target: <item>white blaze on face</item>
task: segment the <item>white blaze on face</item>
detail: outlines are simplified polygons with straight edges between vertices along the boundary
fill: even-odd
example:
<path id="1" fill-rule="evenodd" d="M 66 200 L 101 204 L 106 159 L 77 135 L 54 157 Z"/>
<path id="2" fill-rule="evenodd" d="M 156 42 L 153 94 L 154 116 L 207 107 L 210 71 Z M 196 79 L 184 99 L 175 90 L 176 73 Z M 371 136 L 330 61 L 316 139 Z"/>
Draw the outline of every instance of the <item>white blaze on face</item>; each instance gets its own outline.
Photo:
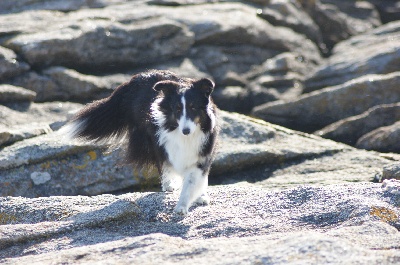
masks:
<path id="1" fill-rule="evenodd" d="M 179 129 L 181 133 L 185 135 L 189 135 L 194 132 L 196 128 L 196 124 L 188 117 L 187 118 L 186 103 L 185 95 L 182 95 L 181 99 L 182 107 L 182 114 L 178 121 Z"/>

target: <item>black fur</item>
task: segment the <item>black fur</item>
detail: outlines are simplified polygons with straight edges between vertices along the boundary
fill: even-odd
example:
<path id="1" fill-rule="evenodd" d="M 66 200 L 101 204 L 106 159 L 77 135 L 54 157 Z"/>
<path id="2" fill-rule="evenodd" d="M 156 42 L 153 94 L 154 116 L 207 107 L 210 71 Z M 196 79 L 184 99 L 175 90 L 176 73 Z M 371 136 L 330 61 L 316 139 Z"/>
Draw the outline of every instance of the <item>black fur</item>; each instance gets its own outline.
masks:
<path id="1" fill-rule="evenodd" d="M 178 126 L 176 118 L 182 110 L 178 107 L 180 103 L 176 95 L 185 92 L 181 89 L 196 88 L 187 90 L 187 97 L 191 99 L 187 111 L 189 117 L 201 119 L 201 131 L 206 132 L 211 132 L 207 142 L 201 151 L 201 155 L 212 155 L 218 132 L 217 128 L 211 133 L 212 125 L 204 108 L 210 103 L 213 107 L 213 111 L 216 117 L 217 108 L 212 102 L 209 96 L 212 91 L 213 83 L 207 79 L 194 80 L 180 77 L 169 71 L 152 70 L 133 76 L 131 80 L 121 85 L 108 97 L 91 103 L 86 106 L 73 118 L 72 123 L 78 124 L 78 129 L 73 136 L 95 142 L 110 141 L 126 136 L 126 161 L 140 167 L 150 167 L 155 166 L 161 172 L 162 166 L 167 158 L 164 148 L 158 144 L 158 138 L 157 134 L 158 128 L 153 119 L 151 108 L 154 101 L 161 97 L 163 98 L 159 105 L 162 113 L 168 113 L 165 127 L 171 131 L 175 130 Z M 200 167 L 207 171 L 211 163 L 211 157 L 209 162 Z M 204 96 L 199 96 L 199 91 L 201 92 Z"/>

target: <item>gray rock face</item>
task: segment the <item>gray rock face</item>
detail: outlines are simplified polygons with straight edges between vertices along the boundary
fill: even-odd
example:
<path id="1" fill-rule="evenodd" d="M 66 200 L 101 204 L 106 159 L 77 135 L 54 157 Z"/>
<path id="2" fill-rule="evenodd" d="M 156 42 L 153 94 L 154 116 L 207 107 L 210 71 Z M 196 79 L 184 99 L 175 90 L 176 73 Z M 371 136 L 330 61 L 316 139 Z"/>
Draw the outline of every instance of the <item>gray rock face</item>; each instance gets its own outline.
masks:
<path id="1" fill-rule="evenodd" d="M 362 136 L 356 143 L 356 147 L 371 150 L 376 150 L 382 152 L 393 152 L 398 153 L 400 152 L 400 148 L 398 144 L 398 139 L 400 139 L 400 120 L 392 125 L 381 127 L 370 132 Z"/>
<path id="2" fill-rule="evenodd" d="M 309 16 L 305 10 L 301 8 L 301 5 L 297 2 L 273 0 L 268 3 L 263 9 L 259 11 L 259 16 L 265 19 L 272 24 L 278 26 L 284 26 L 292 29 L 297 32 L 301 33 L 305 35 L 315 43 L 322 45 L 322 35 L 319 28 L 312 18 Z"/>
<path id="3" fill-rule="evenodd" d="M 41 103 L 27 103 L 17 103 L 13 100 L 15 104 L 12 104 L 13 109 L 9 107 L 1 106 L 0 104 L 0 146 L 4 145 L 8 145 L 18 141 L 44 134 L 49 133 L 57 129 L 67 121 L 72 115 L 76 111 L 82 106 L 81 104 L 61 102 Z M 31 96 L 33 92 L 27 93 L 24 89 L 22 92 Z M 16 90 L 21 93 L 21 88 Z M 20 94 L 17 99 L 21 99 Z"/>
<path id="4" fill-rule="evenodd" d="M 398 66 L 400 62 L 400 47 L 399 42 L 400 26 L 400 22 L 393 22 L 375 29 L 367 33 L 355 36 L 338 44 L 333 50 L 333 54 L 329 59 L 326 64 L 323 64 L 311 74 L 305 83 L 305 92 L 309 92 L 318 89 L 330 86 L 341 84 L 347 81 L 369 74 L 384 74 L 398 71 Z"/>
<path id="5" fill-rule="evenodd" d="M 331 0 L 323 0 L 319 1 L 300 1 L 305 9 L 315 21 L 321 30 L 323 41 L 330 50 L 337 43 L 350 37 L 367 31 L 381 24 L 377 10 L 369 3 L 365 1 L 349 1 L 347 2 Z"/>
<path id="6" fill-rule="evenodd" d="M 17 55 L 11 50 L 0 46 L 0 81 L 2 81 L 11 78 L 20 74 L 26 71 L 30 68 L 26 63 L 20 62 L 17 59 Z"/>
<path id="7" fill-rule="evenodd" d="M 94 195 L 126 188 L 139 184 L 148 185 L 159 185 L 158 175 L 156 171 L 144 171 L 127 166 L 121 166 L 121 157 L 118 150 L 111 153 L 103 153 L 105 147 L 73 142 L 65 139 L 61 133 L 53 133 L 21 142 L 4 148 L 0 151 L 1 187 L 0 192 L 1 196 L 21 196 L 30 197 L 60 195 Z M 360 158 L 358 163 L 352 162 L 352 168 L 356 165 L 362 167 L 368 164 L 369 170 L 359 171 L 358 180 L 369 181 L 385 165 L 389 162 L 376 156 L 371 156 L 366 153 L 358 154 L 353 152 L 351 148 L 328 140 L 324 140 L 315 136 L 302 134 L 240 115 L 231 114 L 222 112 L 220 146 L 211 173 L 211 181 L 217 181 L 223 176 L 260 166 L 268 167 L 278 164 L 283 166 L 302 159 L 308 160 L 317 157 L 330 156 L 334 154 L 345 157 L 348 152 L 353 159 Z M 47 181 L 35 186 L 31 174 L 37 174 L 47 175 Z M 344 178 L 340 181 L 349 181 Z M 19 183 L 11 186 L 10 183 Z"/>
<path id="8" fill-rule="evenodd" d="M 145 26 L 140 23 L 128 26 L 108 20 L 103 20 L 107 23 L 98 23 L 91 25 L 87 23 L 78 24 L 77 22 L 71 26 L 50 28 L 46 34 L 42 32 L 18 36 L 9 41 L 8 46 L 24 56 L 31 65 L 38 66 L 43 66 L 60 65 L 79 68 L 91 68 L 106 69 L 113 66 L 136 65 L 155 62 L 164 59 L 164 60 L 183 55 L 186 53 L 193 42 L 193 37 L 191 33 L 175 22 L 162 19 L 163 20 L 149 20 Z"/>
<path id="9" fill-rule="evenodd" d="M 385 179 L 399 179 L 400 181 L 400 165 L 398 164 L 390 164 L 392 165 L 388 165 L 383 168 L 382 177 L 383 181 Z"/>
<path id="10" fill-rule="evenodd" d="M 265 104 L 254 108 L 253 113 L 256 117 L 291 128 L 304 131 L 315 131 L 341 119 L 360 114 L 374 106 L 382 104 L 395 103 L 400 101 L 400 90 L 397 88 L 400 81 L 400 71 L 385 75 L 369 75 L 359 78 L 353 80 L 337 86 L 325 88 L 315 92 L 302 95 L 299 99 L 287 102 L 279 101 Z M 359 95 L 367 95 L 362 97 Z"/>
<path id="11" fill-rule="evenodd" d="M 400 103 L 394 103 L 396 104 L 379 105 L 368 110 L 362 114 L 343 119 L 337 122 L 331 124 L 326 127 L 319 130 L 315 133 L 323 137 L 353 145 L 364 135 L 378 128 L 383 126 L 387 126 L 391 125 L 400 119 Z"/>
<path id="12" fill-rule="evenodd" d="M 21 87 L 11 86 L 13 85 L 2 84 L 4 85 L 0 85 L 0 103 L 22 102 L 30 102 L 34 100 L 36 96 L 36 93 L 30 90 L 25 89 Z"/>
<path id="13" fill-rule="evenodd" d="M 370 150 L 398 152 L 399 127 L 398 106 L 400 101 L 399 40 L 398 1 L 350 1 L 320 0 L 316 1 L 258 0 L 243 1 L 175 0 L 126 1 L 118 0 L 22 0 L 18 1 L 0 0 L 0 264 L 91 264 L 96 263 L 147 264 L 170 263 L 247 264 L 400 264 L 400 190 L 398 165 L 399 155 L 362 150 L 321 138 L 315 134 Z M 74 102 L 86 103 L 109 95 L 115 87 L 129 79 L 131 75 L 151 68 L 171 70 L 182 76 L 195 78 L 208 77 L 216 81 L 215 100 L 225 110 L 242 112 L 292 128 L 315 133 L 307 134 L 245 116 L 221 111 L 222 128 L 218 151 L 209 178 L 211 203 L 208 207 L 193 206 L 186 218 L 172 214 L 179 193 L 148 192 L 160 190 L 158 172 L 142 170 L 121 163 L 121 150 L 67 140 L 59 129 L 82 105 Z"/>
<path id="14" fill-rule="evenodd" d="M 212 202 L 208 207 L 193 207 L 190 214 L 184 219 L 173 214 L 172 210 L 178 194 L 148 193 L 130 193 L 118 196 L 106 195 L 91 197 L 54 197 L 34 199 L 18 198 L 4 198 L 0 200 L 1 210 L 0 243 L 1 247 L 0 254 L 6 264 L 25 264 L 35 262 L 43 264 L 62 262 L 78 263 L 109 262 L 126 264 L 139 261 L 146 264 L 162 262 L 193 262 L 225 264 L 248 262 L 266 262 L 276 264 L 305 262 L 359 264 L 360 260 L 369 264 L 389 264 L 400 258 L 397 250 L 400 240 L 400 234 L 396 229 L 399 225 L 399 206 L 400 184 L 392 181 L 383 185 L 362 183 L 330 186 L 306 186 L 283 190 L 268 190 L 245 186 L 212 187 L 210 191 Z"/>

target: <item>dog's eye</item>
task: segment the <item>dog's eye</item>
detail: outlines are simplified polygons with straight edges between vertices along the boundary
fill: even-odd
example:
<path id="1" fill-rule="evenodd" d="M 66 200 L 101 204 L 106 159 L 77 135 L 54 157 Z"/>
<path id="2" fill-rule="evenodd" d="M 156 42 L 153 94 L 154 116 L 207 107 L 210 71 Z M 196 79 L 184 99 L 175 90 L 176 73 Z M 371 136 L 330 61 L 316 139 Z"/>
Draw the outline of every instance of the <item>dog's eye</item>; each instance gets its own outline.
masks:
<path id="1" fill-rule="evenodd" d="M 179 105 L 176 106 L 176 111 L 179 112 L 183 111 L 182 110 L 182 107 Z"/>
<path id="2" fill-rule="evenodd" d="M 189 109 L 194 110 L 196 110 L 196 107 L 192 104 L 190 104 L 189 107 Z"/>

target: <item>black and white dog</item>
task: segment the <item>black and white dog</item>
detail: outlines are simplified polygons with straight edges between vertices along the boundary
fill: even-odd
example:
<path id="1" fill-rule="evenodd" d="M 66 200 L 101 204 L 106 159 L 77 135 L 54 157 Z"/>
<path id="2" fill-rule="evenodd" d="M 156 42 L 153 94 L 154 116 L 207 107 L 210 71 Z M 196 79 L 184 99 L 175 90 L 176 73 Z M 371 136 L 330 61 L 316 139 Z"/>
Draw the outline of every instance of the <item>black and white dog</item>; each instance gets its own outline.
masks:
<path id="1" fill-rule="evenodd" d="M 213 158 L 218 134 L 217 109 L 210 96 L 214 88 L 214 83 L 206 78 L 195 80 L 180 77 L 169 71 L 152 70 L 133 76 L 131 80 L 121 85 L 108 97 L 91 103 L 84 107 L 72 120 L 66 128 L 72 137 L 96 142 L 111 143 L 125 139 L 126 155 L 126 161 L 140 167 L 157 167 L 162 177 L 162 191 L 171 191 L 181 188 L 180 198 L 174 211 L 185 216 L 193 203 L 208 204 L 209 198 L 206 191 L 208 184 L 208 175 Z"/>

